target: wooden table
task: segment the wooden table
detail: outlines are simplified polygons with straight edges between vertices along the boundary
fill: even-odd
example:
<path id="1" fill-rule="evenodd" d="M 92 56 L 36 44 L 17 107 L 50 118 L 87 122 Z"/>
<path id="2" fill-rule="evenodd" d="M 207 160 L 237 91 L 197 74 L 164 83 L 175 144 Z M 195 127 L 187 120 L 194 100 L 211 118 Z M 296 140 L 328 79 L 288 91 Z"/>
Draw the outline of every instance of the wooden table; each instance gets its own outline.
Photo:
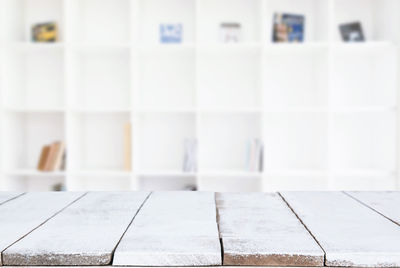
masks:
<path id="1" fill-rule="evenodd" d="M 0 192 L 0 265 L 5 266 L 206 266 L 310 266 L 400 267 L 400 192 L 292 192 L 268 193 L 163 192 L 58 192 L 26 193 Z"/>

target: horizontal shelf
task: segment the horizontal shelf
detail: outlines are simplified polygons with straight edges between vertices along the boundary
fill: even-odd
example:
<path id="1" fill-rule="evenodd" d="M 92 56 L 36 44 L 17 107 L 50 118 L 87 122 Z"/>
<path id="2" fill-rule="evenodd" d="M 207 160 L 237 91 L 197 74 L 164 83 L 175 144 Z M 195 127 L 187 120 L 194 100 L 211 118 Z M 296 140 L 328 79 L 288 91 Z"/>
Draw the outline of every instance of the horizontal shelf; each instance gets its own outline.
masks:
<path id="1" fill-rule="evenodd" d="M 23 107 L 7 107 L 7 106 L 3 109 L 7 112 L 26 113 L 61 113 L 66 112 L 66 108 L 65 108 L 59 107 L 61 108 L 53 107 L 55 108 L 47 107 Z"/>
<path id="2" fill-rule="evenodd" d="M 367 41 L 363 42 L 335 42 L 330 45 L 333 49 L 361 49 L 365 48 L 372 49 L 376 48 L 380 49 L 385 48 L 393 48 L 397 47 L 395 43 L 388 41 Z"/>
<path id="3" fill-rule="evenodd" d="M 68 175 L 77 176 L 81 176 L 85 177 L 89 176 L 100 177 L 130 177 L 132 174 L 132 172 L 130 171 L 116 170 L 76 170 L 74 171 L 67 171 Z"/>
<path id="4" fill-rule="evenodd" d="M 398 46 L 395 43 L 390 41 L 367 41 L 363 42 L 314 42 L 292 43 L 264 43 L 260 42 L 242 43 L 230 43 L 226 44 L 222 43 L 191 43 L 151 44 L 123 43 L 90 42 L 86 43 L 84 42 L 80 43 L 58 42 L 51 43 L 39 42 L 5 42 L 4 45 L 6 49 L 62 49 L 67 48 L 87 50 L 88 49 L 96 49 L 129 48 L 146 51 L 159 50 L 182 49 L 218 50 L 231 49 L 260 49 L 262 48 L 267 51 L 284 50 L 313 49 L 325 48 L 340 49 L 358 49 L 367 48 L 372 49 L 376 48 L 380 49 L 389 47 L 394 48 Z"/>
<path id="5" fill-rule="evenodd" d="M 308 169 L 293 169 L 289 170 L 282 169 L 278 170 L 267 170 L 263 173 L 268 176 L 302 176 L 317 177 L 326 176 L 330 173 L 329 172 L 328 170 Z"/>
<path id="6" fill-rule="evenodd" d="M 128 113 L 132 112 L 132 109 L 128 108 L 73 108 L 68 110 L 69 111 L 73 113 Z"/>
<path id="7" fill-rule="evenodd" d="M 260 178 L 262 177 L 262 173 L 260 172 L 240 171 L 222 170 L 212 170 L 208 171 L 201 171 L 197 174 L 201 177 L 201 176 L 206 177 L 212 177 L 216 176 L 225 177 L 255 177 Z"/>
<path id="8" fill-rule="evenodd" d="M 333 108 L 333 112 L 338 113 L 354 113 L 373 112 L 388 112 L 393 111 L 393 112 L 397 110 L 397 106 L 364 106 L 366 107 L 360 106 L 347 106 L 345 107 L 337 107 Z"/>
<path id="9" fill-rule="evenodd" d="M 136 176 L 145 177 L 192 177 L 197 176 L 197 173 L 196 172 L 192 172 L 174 171 L 140 171 L 135 173 Z"/>
<path id="10" fill-rule="evenodd" d="M 196 113 L 198 109 L 194 108 L 176 108 L 170 107 L 172 108 L 166 107 L 167 108 L 159 107 L 160 108 L 149 107 L 143 108 L 139 108 L 133 111 L 141 114 L 148 113 Z"/>
<path id="11" fill-rule="evenodd" d="M 375 112 L 388 112 L 397 110 L 397 106 L 388 105 L 390 106 L 347 106 L 328 108 L 330 107 L 304 106 L 295 106 L 291 107 L 285 106 L 280 106 L 261 108 L 254 107 L 222 108 L 168 108 L 170 107 L 162 108 L 131 108 L 71 108 L 50 108 L 32 107 L 28 108 L 18 107 L 9 107 L 5 106 L 4 109 L 6 112 L 37 113 L 61 113 L 65 112 L 82 113 L 128 113 L 132 112 L 141 114 L 150 113 L 200 113 L 208 114 L 217 113 L 225 114 L 223 113 L 260 113 L 264 112 L 269 113 L 295 113 L 299 112 L 324 113 L 330 112 L 335 113 L 352 113 Z"/>
<path id="12" fill-rule="evenodd" d="M 19 169 L 15 170 L 9 170 L 4 172 L 4 174 L 11 176 L 23 176 L 42 177 L 52 177 L 56 176 L 58 177 L 62 176 L 66 176 L 66 172 L 64 171 L 41 171 L 33 169 Z"/>
<path id="13" fill-rule="evenodd" d="M 371 169 L 346 169 L 342 170 L 333 170 L 332 173 L 335 176 L 342 176 L 349 177 L 353 176 L 368 177 L 383 177 L 396 176 L 397 172 L 396 170 L 391 170 Z"/>

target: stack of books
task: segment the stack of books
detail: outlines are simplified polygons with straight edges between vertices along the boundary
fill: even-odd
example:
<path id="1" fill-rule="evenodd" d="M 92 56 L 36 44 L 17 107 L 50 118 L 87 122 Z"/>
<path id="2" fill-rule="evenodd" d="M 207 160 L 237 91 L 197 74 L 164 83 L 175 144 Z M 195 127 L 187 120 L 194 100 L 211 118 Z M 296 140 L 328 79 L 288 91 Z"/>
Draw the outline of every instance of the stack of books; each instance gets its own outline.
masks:
<path id="1" fill-rule="evenodd" d="M 58 141 L 51 144 L 47 145 L 46 145 L 42 148 L 39 161 L 37 168 L 40 171 L 45 171 L 47 172 L 61 170 L 65 169 L 65 143 L 61 141 Z"/>

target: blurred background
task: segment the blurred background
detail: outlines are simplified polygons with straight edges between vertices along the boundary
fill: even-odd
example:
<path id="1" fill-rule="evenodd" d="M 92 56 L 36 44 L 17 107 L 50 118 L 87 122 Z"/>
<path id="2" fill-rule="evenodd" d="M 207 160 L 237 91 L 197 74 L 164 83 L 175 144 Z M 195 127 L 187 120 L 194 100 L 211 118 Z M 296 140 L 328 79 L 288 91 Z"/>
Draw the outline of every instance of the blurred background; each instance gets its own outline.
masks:
<path id="1" fill-rule="evenodd" d="M 0 0 L 0 100 L 0 190 L 201 190 L 224 191 L 320 190 L 399 190 L 399 113 L 398 109 L 399 71 L 400 5 L 398 0 Z"/>

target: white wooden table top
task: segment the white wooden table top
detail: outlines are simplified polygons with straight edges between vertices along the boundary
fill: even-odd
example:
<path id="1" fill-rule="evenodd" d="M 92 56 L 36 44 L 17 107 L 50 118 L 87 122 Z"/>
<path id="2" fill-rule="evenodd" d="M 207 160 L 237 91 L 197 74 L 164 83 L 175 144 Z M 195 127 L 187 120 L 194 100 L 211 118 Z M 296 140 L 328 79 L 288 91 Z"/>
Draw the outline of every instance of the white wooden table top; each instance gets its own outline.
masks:
<path id="1" fill-rule="evenodd" d="M 163 192 L 58 192 L 28 193 L 0 192 L 0 266 L 134 266 L 138 267 L 161 266 L 167 267 L 192 266 L 278 266 L 387 267 L 400 267 L 400 192 L 292 192 L 268 193 Z"/>

